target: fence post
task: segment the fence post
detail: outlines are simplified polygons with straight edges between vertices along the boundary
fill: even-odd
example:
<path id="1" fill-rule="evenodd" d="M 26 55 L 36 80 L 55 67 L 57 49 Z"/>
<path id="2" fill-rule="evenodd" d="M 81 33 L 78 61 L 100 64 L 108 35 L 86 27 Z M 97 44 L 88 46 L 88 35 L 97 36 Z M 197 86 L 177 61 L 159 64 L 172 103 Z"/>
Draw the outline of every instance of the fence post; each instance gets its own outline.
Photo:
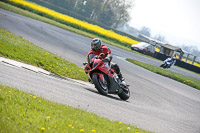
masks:
<path id="1" fill-rule="evenodd" d="M 189 55 L 190 54 L 187 54 L 186 61 L 187 62 Z"/>
<path id="2" fill-rule="evenodd" d="M 194 56 L 192 63 L 193 65 L 196 59 L 196 56 Z"/>

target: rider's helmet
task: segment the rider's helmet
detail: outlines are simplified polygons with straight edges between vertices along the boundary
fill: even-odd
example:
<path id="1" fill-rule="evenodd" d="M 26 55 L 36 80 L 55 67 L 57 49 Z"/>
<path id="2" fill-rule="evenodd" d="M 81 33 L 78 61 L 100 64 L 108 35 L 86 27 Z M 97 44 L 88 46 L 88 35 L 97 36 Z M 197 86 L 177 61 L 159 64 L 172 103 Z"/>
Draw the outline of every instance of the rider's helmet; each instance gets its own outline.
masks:
<path id="1" fill-rule="evenodd" d="M 101 40 L 97 38 L 93 38 L 95 39 L 92 39 L 91 44 L 91 49 L 94 51 L 98 51 L 101 47 Z"/>
<path id="2" fill-rule="evenodd" d="M 173 54 L 175 55 L 171 58 L 174 60 L 176 60 L 176 54 Z"/>

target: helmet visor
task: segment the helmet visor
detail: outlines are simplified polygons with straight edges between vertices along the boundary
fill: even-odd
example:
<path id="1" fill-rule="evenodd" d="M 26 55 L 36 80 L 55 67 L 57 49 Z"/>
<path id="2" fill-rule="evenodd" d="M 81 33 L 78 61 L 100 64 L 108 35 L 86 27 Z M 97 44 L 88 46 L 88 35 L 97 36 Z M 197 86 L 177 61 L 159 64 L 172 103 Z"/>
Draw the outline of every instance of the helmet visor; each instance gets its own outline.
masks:
<path id="1" fill-rule="evenodd" d="M 97 44 L 91 44 L 91 49 L 95 51 L 99 49 L 98 48 Z"/>

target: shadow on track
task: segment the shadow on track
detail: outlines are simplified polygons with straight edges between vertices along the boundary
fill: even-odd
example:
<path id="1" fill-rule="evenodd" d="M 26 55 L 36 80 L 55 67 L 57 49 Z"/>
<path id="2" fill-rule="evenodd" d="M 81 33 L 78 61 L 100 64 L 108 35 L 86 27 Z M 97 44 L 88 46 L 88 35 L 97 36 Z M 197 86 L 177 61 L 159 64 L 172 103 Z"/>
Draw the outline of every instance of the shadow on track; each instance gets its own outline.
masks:
<path id="1" fill-rule="evenodd" d="M 127 101 L 121 100 L 120 98 L 112 96 L 113 95 L 106 95 L 108 96 L 104 96 L 105 97 L 115 100 L 126 102 L 129 102 Z M 102 95 L 99 93 L 98 92 L 98 91 L 88 88 L 83 88 L 91 92 L 98 94 L 102 96 L 104 95 Z"/>

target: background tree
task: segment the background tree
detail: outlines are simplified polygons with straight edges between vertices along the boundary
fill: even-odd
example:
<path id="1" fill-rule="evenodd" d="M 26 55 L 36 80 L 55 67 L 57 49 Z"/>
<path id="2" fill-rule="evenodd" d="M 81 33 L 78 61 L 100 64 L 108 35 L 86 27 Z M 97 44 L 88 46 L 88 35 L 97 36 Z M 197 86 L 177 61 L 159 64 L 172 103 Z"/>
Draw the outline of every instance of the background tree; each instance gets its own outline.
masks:
<path id="1" fill-rule="evenodd" d="M 183 44 L 184 45 L 179 46 L 184 50 L 187 51 L 187 52 L 196 56 L 199 56 L 200 58 L 200 52 L 198 48 L 196 47 L 198 46 L 187 46 Z"/>
<path id="2" fill-rule="evenodd" d="M 124 24 L 130 20 L 130 16 L 128 12 L 132 7 L 132 5 L 133 5 L 131 0 L 42 0 L 63 8 L 78 14 L 85 17 L 109 26 L 115 28 L 120 24 Z"/>
<path id="3" fill-rule="evenodd" d="M 159 34 L 158 34 L 153 38 L 162 42 L 166 42 L 165 37 Z"/>
<path id="4" fill-rule="evenodd" d="M 112 8 L 113 13 L 114 11 L 113 16 L 114 14 L 113 19 L 112 26 L 113 28 L 117 28 L 119 25 L 123 25 L 130 20 L 130 14 L 129 16 L 128 10 L 132 9 L 132 5 L 133 5 L 131 1 L 125 0 L 110 0 L 111 3 L 110 4 Z"/>
<path id="5" fill-rule="evenodd" d="M 151 36 L 151 32 L 150 28 L 148 28 L 144 26 L 140 29 L 140 33 L 149 37 Z"/>

